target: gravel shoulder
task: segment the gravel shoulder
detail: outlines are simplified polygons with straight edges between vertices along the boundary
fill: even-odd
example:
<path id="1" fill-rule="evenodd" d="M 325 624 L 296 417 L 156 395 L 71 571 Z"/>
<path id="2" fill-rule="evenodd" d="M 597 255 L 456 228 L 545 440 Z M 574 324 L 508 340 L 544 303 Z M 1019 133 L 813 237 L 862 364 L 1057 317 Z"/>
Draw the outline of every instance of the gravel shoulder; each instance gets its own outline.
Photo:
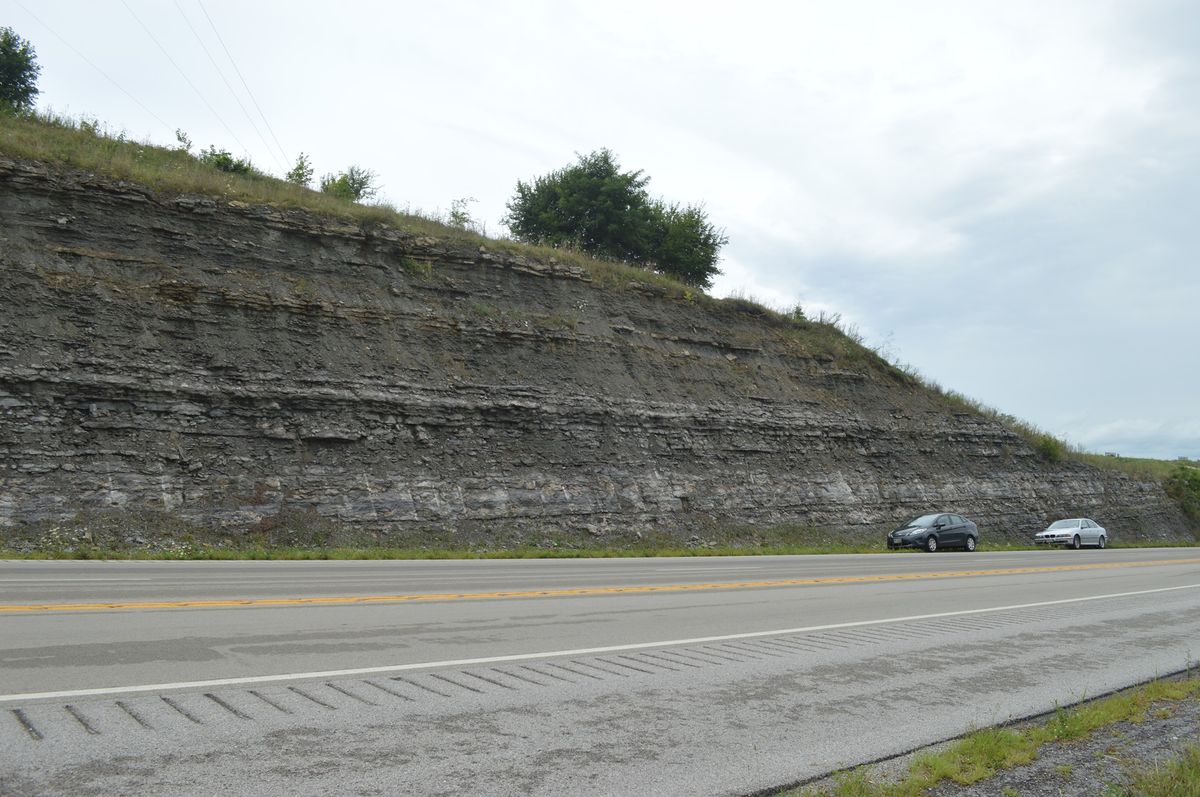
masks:
<path id="1" fill-rule="evenodd" d="M 1137 773 L 1155 769 L 1181 758 L 1186 748 L 1200 744 L 1200 696 L 1194 695 L 1181 700 L 1165 700 L 1152 703 L 1141 720 L 1116 722 L 1100 728 L 1084 738 L 1043 744 L 1032 763 L 995 772 L 992 776 L 968 785 L 947 781 L 930 790 L 910 792 L 935 797 L 1110 797 L 1125 797 Z M 788 797 L 821 797 L 911 793 L 898 787 L 917 757 L 946 751 L 958 741 L 951 740 L 855 770 L 875 789 L 862 790 L 849 785 L 846 773 L 839 773 L 794 790 L 780 792 Z M 1015 731 L 1047 723 L 1046 716 L 1007 726 Z M 1145 687 L 1136 687 L 1117 694 L 1125 694 Z"/>

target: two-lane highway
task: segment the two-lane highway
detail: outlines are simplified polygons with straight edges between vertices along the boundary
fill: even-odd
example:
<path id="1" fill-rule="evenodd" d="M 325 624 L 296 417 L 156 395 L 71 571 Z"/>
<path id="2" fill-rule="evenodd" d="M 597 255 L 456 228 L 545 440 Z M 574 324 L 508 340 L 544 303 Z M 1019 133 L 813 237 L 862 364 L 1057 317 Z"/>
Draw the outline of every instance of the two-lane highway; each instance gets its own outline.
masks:
<path id="1" fill-rule="evenodd" d="M 152 793 L 209 793 L 235 785 L 240 792 L 350 793 L 738 793 L 790 782 L 988 724 L 1181 669 L 1200 651 L 1200 551 L 1190 549 L 920 555 L 653 559 L 313 562 L 0 562 L 0 754 L 7 763 L 0 784 L 14 793 L 70 793 L 87 789 Z M 1046 678 L 1066 664 L 1079 672 L 1075 678 Z"/>

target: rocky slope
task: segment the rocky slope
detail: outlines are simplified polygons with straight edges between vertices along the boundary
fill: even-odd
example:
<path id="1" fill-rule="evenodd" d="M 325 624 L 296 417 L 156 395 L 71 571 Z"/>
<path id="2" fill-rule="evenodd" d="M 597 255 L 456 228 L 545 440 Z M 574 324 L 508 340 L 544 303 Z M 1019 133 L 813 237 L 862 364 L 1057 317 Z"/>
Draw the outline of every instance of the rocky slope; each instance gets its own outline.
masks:
<path id="1" fill-rule="evenodd" d="M 742 302 L 715 302 L 610 275 L 601 285 L 584 268 L 307 214 L 191 196 L 163 197 L 137 186 L 40 164 L 0 159 L 0 532 L 97 513 L 170 518 L 234 535 L 308 512 L 395 542 L 518 541 L 666 534 L 685 539 L 733 527 L 797 524 L 854 536 L 874 534 L 905 515 L 936 507 L 967 513 L 990 535 L 1028 535 L 1052 515 L 1087 514 L 1122 536 L 1173 538 L 1184 534 L 1184 519 L 1159 486 L 1076 463 L 1047 465 L 1010 430 L 926 390 L 826 328 L 800 328 Z"/>

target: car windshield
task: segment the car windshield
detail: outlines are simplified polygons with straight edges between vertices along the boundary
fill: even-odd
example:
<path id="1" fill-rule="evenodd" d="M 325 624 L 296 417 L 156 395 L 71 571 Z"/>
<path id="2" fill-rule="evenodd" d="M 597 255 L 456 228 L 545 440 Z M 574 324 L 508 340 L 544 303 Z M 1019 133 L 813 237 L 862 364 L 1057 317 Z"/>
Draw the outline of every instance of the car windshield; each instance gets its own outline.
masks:
<path id="1" fill-rule="evenodd" d="M 935 514 L 921 516 L 904 524 L 904 527 L 913 527 L 911 526 L 927 527 L 932 526 L 936 520 L 941 515 Z"/>
<path id="2" fill-rule="evenodd" d="M 1073 519 L 1071 520 L 1062 520 L 1054 522 L 1049 526 L 1049 530 L 1071 528 L 1076 528 L 1079 524 L 1078 520 Z"/>

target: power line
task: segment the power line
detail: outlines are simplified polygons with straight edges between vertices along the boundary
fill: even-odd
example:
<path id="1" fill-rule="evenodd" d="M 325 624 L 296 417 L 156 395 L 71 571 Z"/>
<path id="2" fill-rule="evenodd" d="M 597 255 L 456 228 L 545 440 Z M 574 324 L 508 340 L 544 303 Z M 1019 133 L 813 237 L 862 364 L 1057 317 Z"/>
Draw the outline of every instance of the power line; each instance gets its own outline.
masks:
<path id="1" fill-rule="evenodd" d="M 243 151 L 248 153 L 249 149 L 245 146 L 221 116 L 198 89 L 184 70 L 175 61 L 168 51 L 136 14 L 125 0 L 121 0 L 122 4 L 159 48 L 188 84 L 226 130 Z"/>
<path id="2" fill-rule="evenodd" d="M 214 23 L 207 11 L 202 0 L 197 0 L 198 4 L 208 21 L 213 31 L 226 54 L 248 95 L 257 109 L 273 140 L 286 161 L 288 160 L 286 152 L 280 143 L 256 99 Z"/>
<path id="3" fill-rule="evenodd" d="M 244 114 L 266 149 L 279 167 L 286 171 L 286 167 L 280 160 L 278 156 L 272 149 L 261 131 L 221 69 L 181 6 L 179 0 L 175 0 L 175 6 L 201 47 L 216 71 Z"/>
<path id="4" fill-rule="evenodd" d="M 99 74 L 106 79 L 144 111 L 161 124 L 169 131 L 173 131 L 174 129 L 130 92 L 87 57 L 39 17 L 27 8 L 20 0 L 15 0 L 18 6 L 59 40 Z"/>

